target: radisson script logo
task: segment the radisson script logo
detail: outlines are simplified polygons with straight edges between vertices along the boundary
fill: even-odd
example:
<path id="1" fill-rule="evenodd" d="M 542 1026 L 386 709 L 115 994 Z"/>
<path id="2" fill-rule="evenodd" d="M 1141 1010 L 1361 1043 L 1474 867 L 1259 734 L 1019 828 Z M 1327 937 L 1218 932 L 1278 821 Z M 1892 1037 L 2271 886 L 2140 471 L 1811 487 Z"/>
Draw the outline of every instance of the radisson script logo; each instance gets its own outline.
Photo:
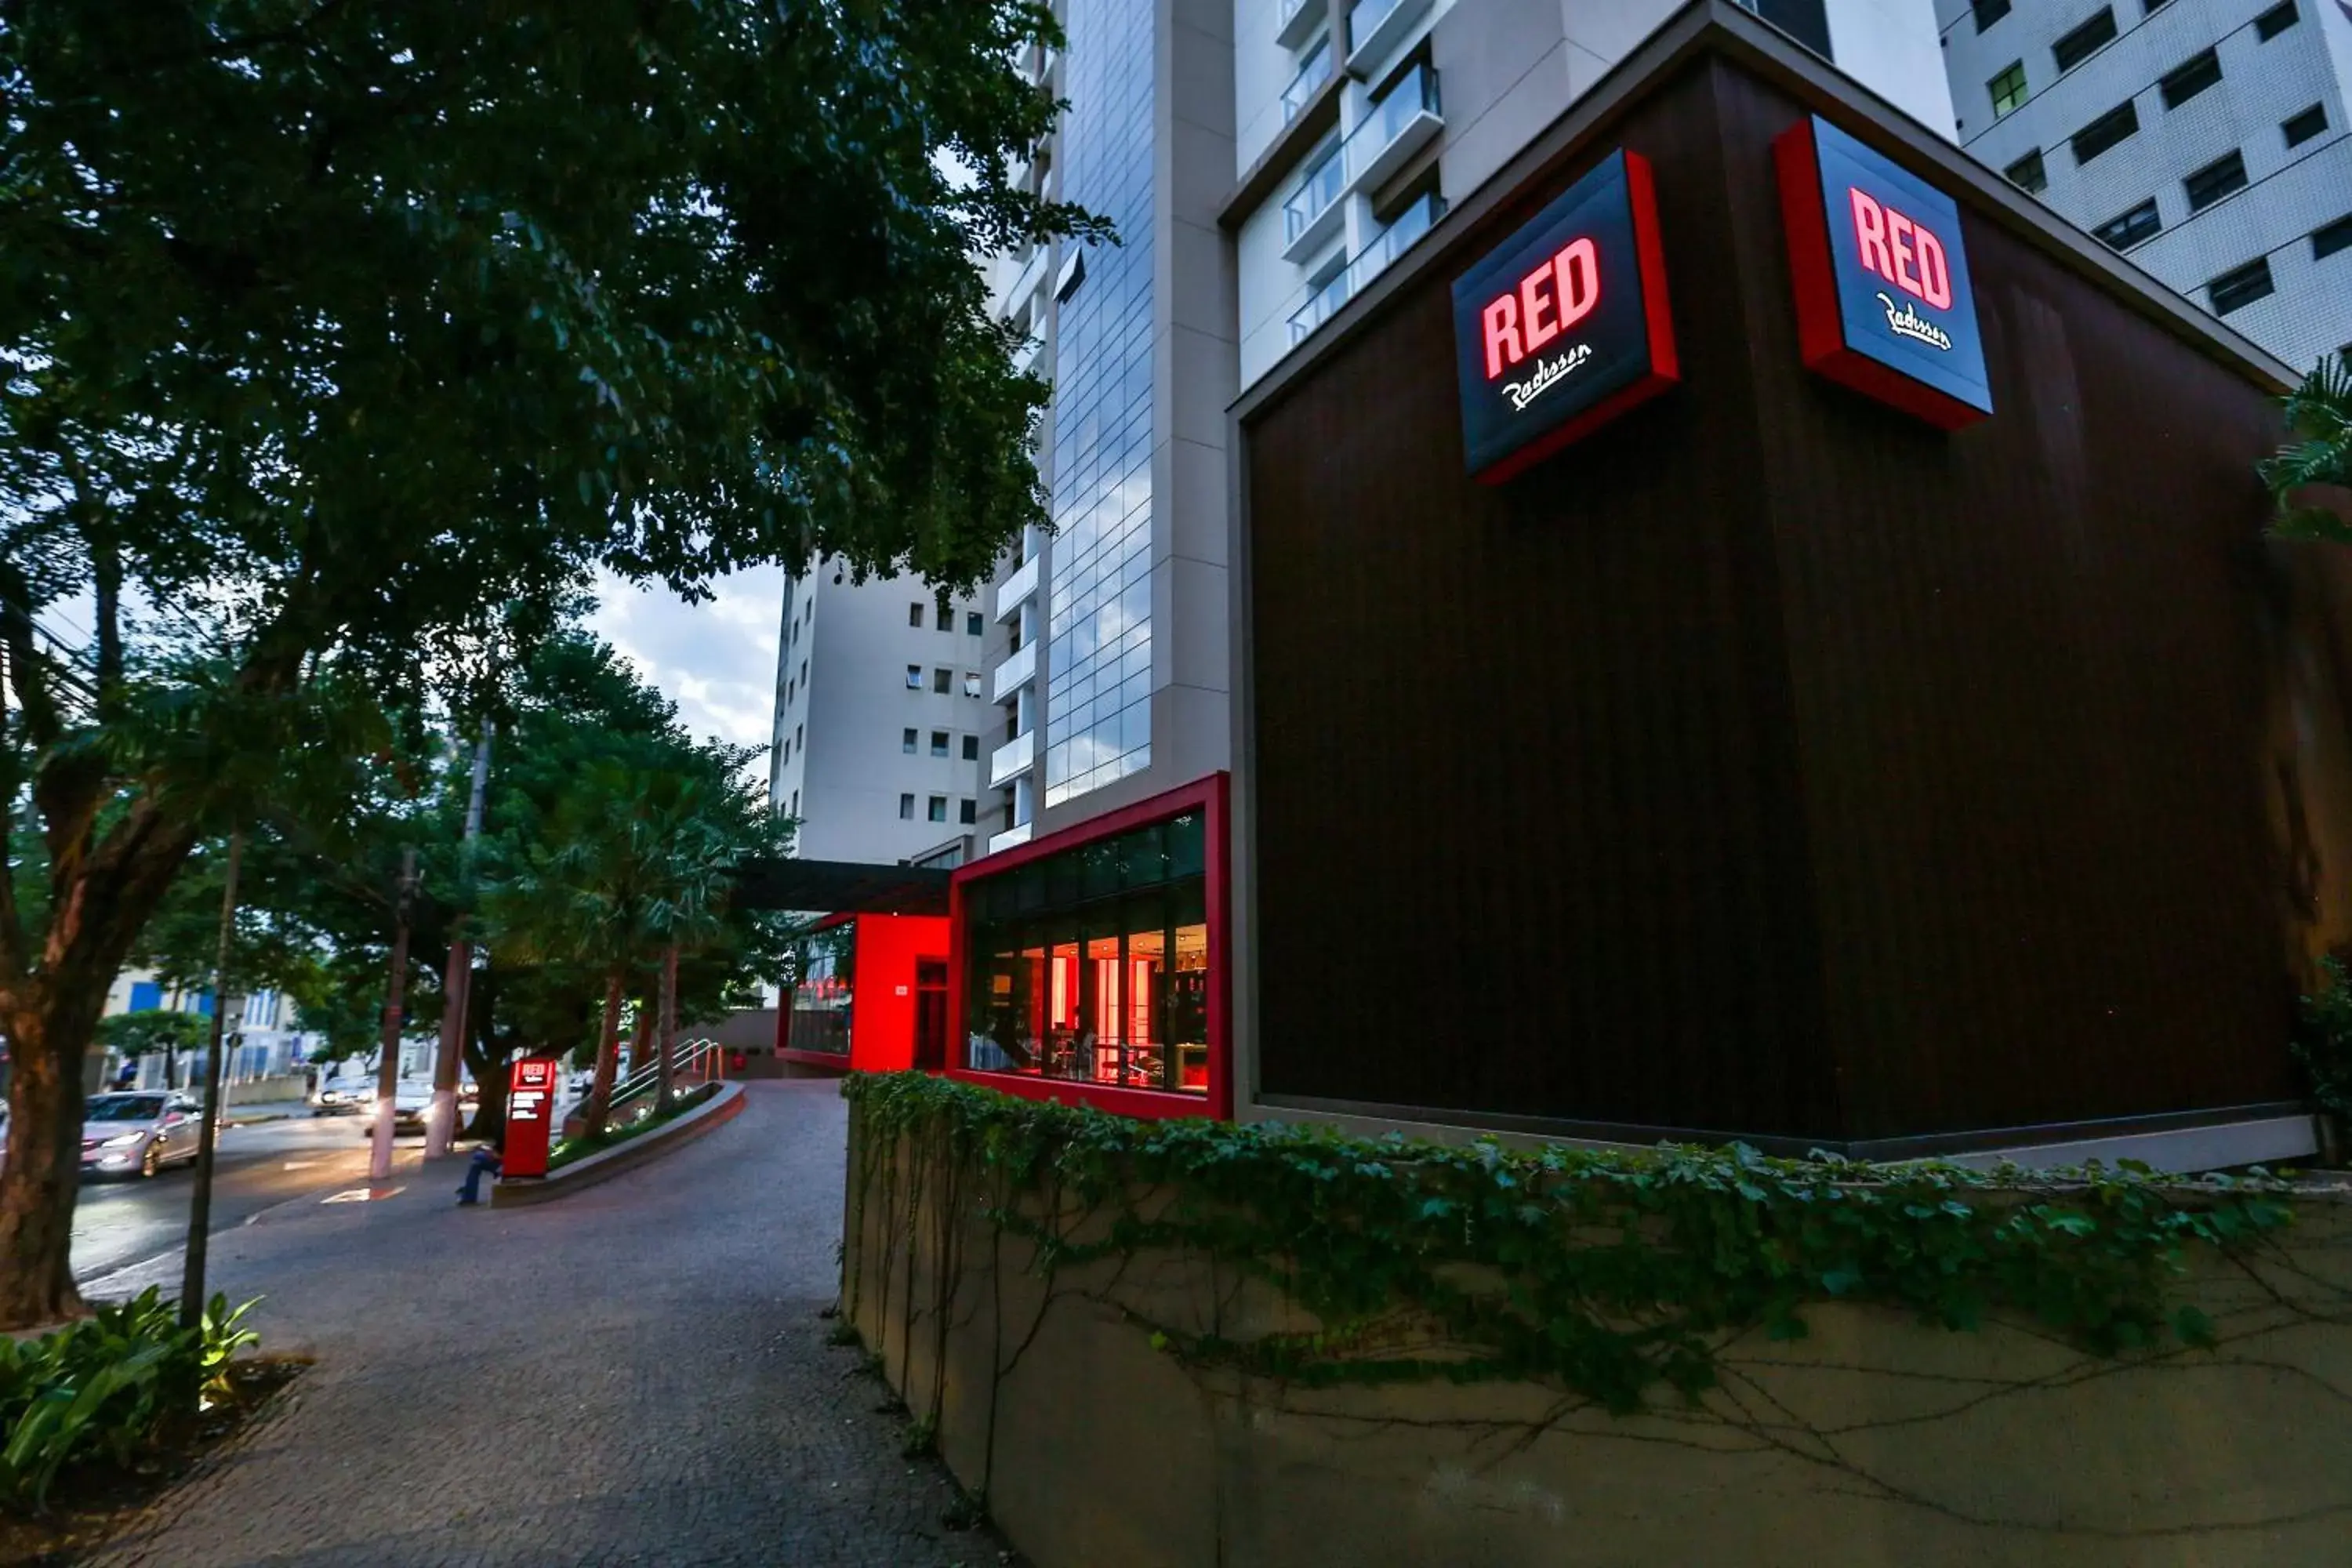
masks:
<path id="1" fill-rule="evenodd" d="M 1953 341 L 1948 333 L 1920 314 L 1907 302 L 1900 305 L 1883 290 L 1876 295 L 1885 310 L 1889 330 L 1895 334 L 1916 341 L 1948 353 L 1953 349 Z"/>
<path id="2" fill-rule="evenodd" d="M 1544 392 L 1562 381 L 1590 360 L 1593 353 L 1591 343 L 1580 343 L 1556 359 L 1546 360 L 1539 357 L 1537 369 L 1524 381 L 1503 383 L 1502 390 L 1516 412 L 1522 411 Z"/>

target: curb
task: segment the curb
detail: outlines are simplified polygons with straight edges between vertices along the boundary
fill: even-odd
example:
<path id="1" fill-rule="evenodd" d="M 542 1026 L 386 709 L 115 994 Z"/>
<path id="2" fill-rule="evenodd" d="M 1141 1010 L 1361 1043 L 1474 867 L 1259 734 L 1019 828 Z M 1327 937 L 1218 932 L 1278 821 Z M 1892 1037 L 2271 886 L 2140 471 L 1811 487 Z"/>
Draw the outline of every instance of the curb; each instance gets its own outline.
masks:
<path id="1" fill-rule="evenodd" d="M 744 1090 L 740 1082 L 724 1082 L 717 1094 L 705 1103 L 665 1126 L 567 1165 L 549 1176 L 536 1179 L 498 1180 L 490 1190 L 491 1207 L 516 1207 L 552 1202 L 634 1169 L 734 1118 L 744 1109 Z"/>

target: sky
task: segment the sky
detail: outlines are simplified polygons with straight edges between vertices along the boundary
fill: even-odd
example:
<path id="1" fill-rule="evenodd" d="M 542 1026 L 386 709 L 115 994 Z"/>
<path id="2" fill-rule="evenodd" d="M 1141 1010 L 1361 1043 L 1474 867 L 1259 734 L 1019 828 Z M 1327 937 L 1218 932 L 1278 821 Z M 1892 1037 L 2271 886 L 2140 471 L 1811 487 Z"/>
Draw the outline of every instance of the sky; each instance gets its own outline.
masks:
<path id="1" fill-rule="evenodd" d="M 662 588 L 636 589 L 606 576 L 597 584 L 599 607 L 588 625 L 678 706 L 682 721 L 694 734 L 762 748 L 749 771 L 764 779 L 772 722 L 775 668 L 783 576 L 781 567 L 743 570 L 715 584 L 716 599 L 691 606 Z"/>

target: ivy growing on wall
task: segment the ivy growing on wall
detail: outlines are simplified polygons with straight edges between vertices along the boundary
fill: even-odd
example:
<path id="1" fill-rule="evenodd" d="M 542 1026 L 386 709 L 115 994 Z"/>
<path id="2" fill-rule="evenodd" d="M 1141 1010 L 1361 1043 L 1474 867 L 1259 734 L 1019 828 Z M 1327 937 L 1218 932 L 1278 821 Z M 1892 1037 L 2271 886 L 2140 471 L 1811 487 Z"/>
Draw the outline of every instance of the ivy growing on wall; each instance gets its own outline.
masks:
<path id="1" fill-rule="evenodd" d="M 1133 1120 L 1017 1099 L 920 1074 L 850 1077 L 843 1088 L 860 1122 L 853 1212 L 881 1216 L 882 1253 L 844 1283 L 851 1317 L 870 1267 L 886 1304 L 894 1267 L 913 1270 L 917 1226 L 932 1226 L 932 1279 L 951 1291 L 960 1221 L 976 1212 L 998 1241 L 1020 1237 L 1040 1274 L 1160 1252 L 1204 1257 L 1226 1278 L 1255 1281 L 1297 1310 L 1296 1326 L 1250 1335 L 1144 1320 L 1137 1327 L 1181 1362 L 1312 1386 L 1428 1380 L 1542 1382 L 1629 1413 L 1663 1388 L 1693 1398 L 1717 1384 L 1716 1348 L 1739 1331 L 1802 1337 L 1807 1303 L 1857 1300 L 1899 1309 L 1948 1330 L 1970 1330 L 1995 1314 L 2021 1316 L 2100 1354 L 2210 1336 L 2202 1314 L 2168 1300 L 2194 1247 L 2241 1248 L 2291 1220 L 2284 1184 L 2264 1177 L 2186 1182 L 2132 1167 L 2053 1173 L 1769 1158 L 1745 1148 L 1605 1152 L 1348 1138 L 1320 1127 Z M 901 1332 L 911 1338 L 919 1313 L 909 1288 Z M 926 1308 L 943 1349 L 947 1312 Z"/>

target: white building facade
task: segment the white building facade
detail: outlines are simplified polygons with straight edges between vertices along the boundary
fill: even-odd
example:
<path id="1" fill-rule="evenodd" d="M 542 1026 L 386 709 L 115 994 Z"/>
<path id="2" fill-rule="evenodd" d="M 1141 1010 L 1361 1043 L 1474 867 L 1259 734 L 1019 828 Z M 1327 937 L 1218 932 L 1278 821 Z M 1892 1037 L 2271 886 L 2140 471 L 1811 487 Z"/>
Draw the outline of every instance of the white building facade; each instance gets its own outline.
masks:
<path id="1" fill-rule="evenodd" d="M 1663 0 L 1059 0 L 1066 48 L 1030 52 L 1023 68 L 1071 107 L 1015 180 L 1114 219 L 1121 247 L 1037 246 L 992 262 L 995 308 L 1032 334 L 1024 357 L 1055 384 L 1037 448 L 1055 521 L 1004 563 L 988 606 L 984 686 L 996 712 L 982 759 L 980 852 L 1012 848 L 1231 766 L 1228 405 L 1442 218 L 1451 195 L 1477 187 L 1680 6 Z M 1954 121 L 1931 0 L 1756 0 L 1748 6 L 1945 136 Z"/>
<path id="2" fill-rule="evenodd" d="M 1960 142 L 1976 156 L 2173 288 L 2299 369 L 2352 346 L 2352 0 L 1936 0 Z"/>
<path id="3" fill-rule="evenodd" d="M 769 795 L 775 810 L 799 820 L 795 854 L 810 859 L 952 865 L 965 858 L 981 816 L 979 781 L 994 710 L 982 694 L 983 611 L 980 600 L 940 595 L 918 580 L 891 578 L 856 583 L 826 562 L 786 583 L 780 635 Z"/>

